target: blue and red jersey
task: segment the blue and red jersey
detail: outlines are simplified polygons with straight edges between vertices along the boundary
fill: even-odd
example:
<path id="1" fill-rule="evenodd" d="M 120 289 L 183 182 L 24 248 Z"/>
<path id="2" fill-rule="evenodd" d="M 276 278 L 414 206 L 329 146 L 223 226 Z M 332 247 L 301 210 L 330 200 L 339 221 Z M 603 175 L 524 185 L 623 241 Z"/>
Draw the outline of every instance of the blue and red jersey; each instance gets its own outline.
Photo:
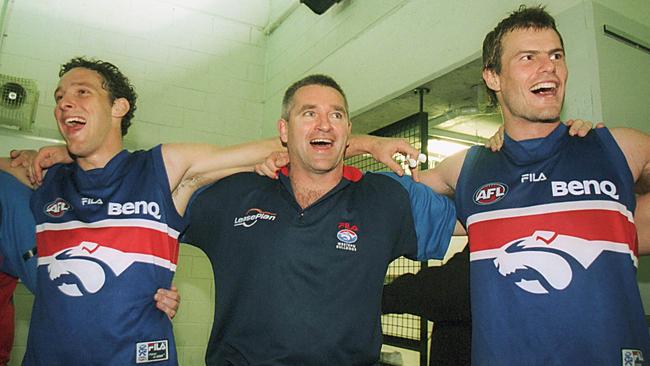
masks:
<path id="1" fill-rule="evenodd" d="M 478 365 L 603 365 L 624 364 L 625 360 L 640 360 L 650 352 L 650 340 L 636 279 L 638 244 L 633 216 L 635 207 L 634 182 L 623 154 L 607 129 L 596 129 L 583 138 L 569 137 L 565 125 L 561 125 L 546 138 L 516 142 L 507 137 L 502 152 L 495 153 L 477 146 L 468 151 L 457 185 L 456 196 L 457 211 L 468 232 L 470 246 L 473 329 L 472 362 Z"/>
<path id="2" fill-rule="evenodd" d="M 114 157 L 104 168 L 84 171 L 75 163 L 51 168 L 42 187 L 34 193 L 31 204 L 36 222 L 36 237 L 38 249 L 38 284 L 24 364 L 29 365 L 54 364 L 84 364 L 125 365 L 142 363 L 177 364 L 171 323 L 163 312 L 156 309 L 153 296 L 158 288 L 169 288 L 178 259 L 178 237 L 187 224 L 174 208 L 160 146 L 150 150 L 131 153 L 123 151 Z"/>

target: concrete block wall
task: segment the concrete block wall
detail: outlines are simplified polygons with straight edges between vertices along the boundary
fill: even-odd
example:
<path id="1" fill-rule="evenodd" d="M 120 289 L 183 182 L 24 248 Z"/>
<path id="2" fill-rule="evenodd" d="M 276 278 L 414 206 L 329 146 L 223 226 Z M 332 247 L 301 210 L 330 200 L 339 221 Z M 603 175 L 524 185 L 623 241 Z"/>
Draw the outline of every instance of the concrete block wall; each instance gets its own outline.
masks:
<path id="1" fill-rule="evenodd" d="M 311 73 L 327 73 L 335 77 L 346 91 L 350 104 L 352 117 L 439 76 L 480 56 L 481 43 L 486 33 L 496 25 L 496 21 L 518 7 L 522 1 L 479 1 L 442 2 L 423 0 L 380 0 L 370 3 L 362 0 L 349 0 L 336 5 L 319 17 L 305 9 L 298 9 L 277 29 L 270 35 L 267 44 L 267 72 L 266 76 L 263 135 L 272 135 L 275 131 L 267 125 L 277 117 L 283 90 L 288 83 Z M 598 73 L 596 43 L 594 37 L 593 13 L 590 0 L 550 0 L 545 2 L 549 11 L 556 16 L 566 43 L 575 45 L 569 52 L 568 63 L 572 73 L 566 99 L 575 101 L 567 106 L 567 116 L 602 120 L 600 104 L 599 84 L 593 81 Z M 598 0 L 598 2 L 641 24 L 650 24 L 647 0 Z M 538 5 L 537 1 L 523 1 L 530 5 Z"/>
<path id="2" fill-rule="evenodd" d="M 121 0 L 108 2 L 72 0 L 68 1 L 37 0 L 33 1 L 14 1 L 11 6 L 0 61 L 0 73 L 36 79 L 40 90 L 35 135 L 58 138 L 58 133 L 52 117 L 53 97 L 59 66 L 74 56 L 85 55 L 113 62 L 131 79 L 140 97 L 134 123 L 125 140 L 129 148 L 146 148 L 161 142 L 180 141 L 195 141 L 228 144 L 254 139 L 260 136 L 259 121 L 262 115 L 265 41 L 262 31 L 268 17 L 268 2 L 252 0 L 211 2 L 208 7 L 204 1 L 163 1 L 149 0 L 137 1 Z"/>

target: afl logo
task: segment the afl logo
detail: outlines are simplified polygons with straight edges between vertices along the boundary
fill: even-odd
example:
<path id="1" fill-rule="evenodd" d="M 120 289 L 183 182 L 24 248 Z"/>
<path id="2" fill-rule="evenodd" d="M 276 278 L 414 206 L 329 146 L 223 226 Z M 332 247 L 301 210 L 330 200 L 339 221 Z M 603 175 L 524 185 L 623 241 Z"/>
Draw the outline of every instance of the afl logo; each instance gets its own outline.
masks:
<path id="1" fill-rule="evenodd" d="M 502 183 L 494 182 L 493 183 L 489 183 L 482 186 L 476 191 L 473 198 L 475 203 L 481 205 L 485 205 L 492 204 L 504 198 L 508 190 L 508 186 Z"/>
<path id="2" fill-rule="evenodd" d="M 65 212 L 71 210 L 72 208 L 70 204 L 61 198 L 57 198 L 56 200 L 46 205 L 44 211 L 48 216 L 56 218 L 63 216 Z"/>
<path id="3" fill-rule="evenodd" d="M 349 229 L 343 229 L 337 232 L 337 239 L 344 243 L 349 244 L 355 243 L 356 242 L 358 238 L 357 234 L 353 231 Z"/>

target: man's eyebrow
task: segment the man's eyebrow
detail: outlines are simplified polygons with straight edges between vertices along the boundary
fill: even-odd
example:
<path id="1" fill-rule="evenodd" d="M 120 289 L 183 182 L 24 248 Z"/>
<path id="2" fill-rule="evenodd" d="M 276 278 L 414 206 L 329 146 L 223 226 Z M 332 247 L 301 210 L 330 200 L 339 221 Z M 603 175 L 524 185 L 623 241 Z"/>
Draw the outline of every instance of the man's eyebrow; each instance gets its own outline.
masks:
<path id="1" fill-rule="evenodd" d="M 313 109 L 316 108 L 316 105 L 312 104 L 303 104 L 298 110 L 299 113 L 309 109 Z"/>
<path id="2" fill-rule="evenodd" d="M 344 106 L 338 105 L 333 105 L 331 106 L 334 110 L 342 112 L 346 114 L 347 114 L 347 111 L 346 111 Z"/>
<path id="3" fill-rule="evenodd" d="M 516 53 L 516 55 L 527 54 L 536 54 L 545 53 L 550 54 L 560 52 L 564 53 L 564 49 L 560 47 L 546 51 L 544 50 L 535 49 L 521 50 Z"/>
<path id="4" fill-rule="evenodd" d="M 319 107 L 315 104 L 304 104 L 299 108 L 297 112 L 300 113 L 306 110 L 313 109 Z M 344 106 L 342 106 L 337 104 L 335 105 L 330 105 L 330 107 L 336 111 L 345 113 L 347 116 L 347 112 Z"/>

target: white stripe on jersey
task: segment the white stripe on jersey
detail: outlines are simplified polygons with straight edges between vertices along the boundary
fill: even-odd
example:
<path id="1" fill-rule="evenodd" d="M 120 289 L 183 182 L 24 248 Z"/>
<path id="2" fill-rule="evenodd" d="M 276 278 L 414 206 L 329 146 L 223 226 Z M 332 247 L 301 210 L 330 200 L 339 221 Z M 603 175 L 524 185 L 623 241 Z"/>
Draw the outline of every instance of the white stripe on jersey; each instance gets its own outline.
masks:
<path id="1" fill-rule="evenodd" d="M 167 225 L 167 224 L 152 220 L 142 219 L 106 219 L 91 223 L 86 223 L 81 221 L 75 220 L 62 223 L 44 223 L 36 226 L 36 232 L 39 233 L 45 231 L 58 231 L 85 228 L 100 228 L 123 227 L 137 227 L 151 229 L 168 234 L 168 235 L 174 239 L 178 239 L 180 233 Z"/>
<path id="2" fill-rule="evenodd" d="M 562 202 L 515 208 L 490 211 L 474 214 L 468 217 L 466 223 L 467 227 L 475 223 L 490 220 L 546 214 L 560 212 L 588 210 L 605 210 L 618 212 L 625 216 L 632 223 L 634 224 L 633 213 L 628 210 L 626 206 L 614 201 L 604 200 L 585 200 L 583 201 Z"/>

